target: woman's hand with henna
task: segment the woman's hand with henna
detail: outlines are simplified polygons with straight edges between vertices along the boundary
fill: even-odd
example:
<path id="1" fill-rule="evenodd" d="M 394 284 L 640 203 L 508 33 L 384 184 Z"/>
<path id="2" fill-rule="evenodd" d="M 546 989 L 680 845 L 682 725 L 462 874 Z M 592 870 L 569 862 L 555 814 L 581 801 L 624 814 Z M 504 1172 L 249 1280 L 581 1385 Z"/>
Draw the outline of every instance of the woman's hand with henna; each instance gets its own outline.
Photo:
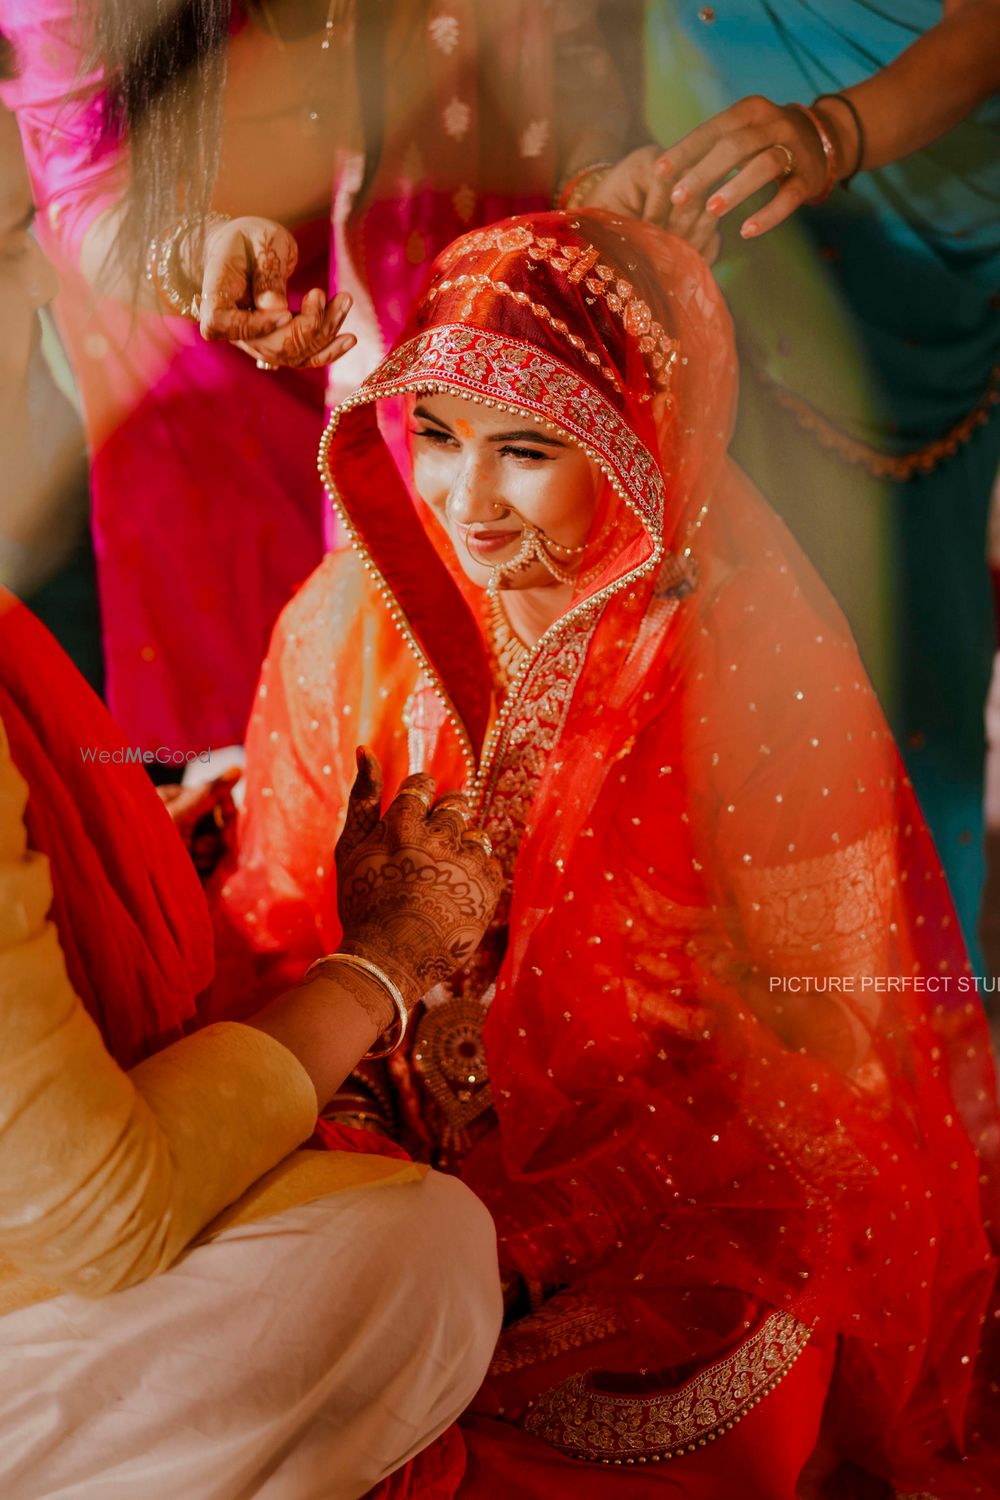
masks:
<path id="1" fill-rule="evenodd" d="M 342 951 L 366 958 L 384 970 L 400 988 L 409 1006 L 466 962 L 478 946 L 495 909 L 502 887 L 502 872 L 485 835 L 470 827 L 471 807 L 463 795 L 449 792 L 435 802 L 433 778 L 420 774 L 408 777 L 383 817 L 381 810 L 382 778 L 377 758 L 364 749 L 358 751 L 358 774 L 351 793 L 345 827 L 336 848 L 338 908 L 343 931 Z"/>
<path id="2" fill-rule="evenodd" d="M 202 272 L 189 268 L 190 279 L 200 287 L 200 329 L 205 340 L 228 340 L 259 361 L 275 366 L 316 368 L 331 363 L 355 344 L 355 335 L 339 333 L 352 301 L 345 293 L 329 301 L 323 288 L 313 288 L 304 297 L 298 315 L 289 310 L 287 284 L 296 266 L 298 252 L 295 238 L 282 224 L 263 218 L 244 216 L 219 223 L 206 234 Z"/>

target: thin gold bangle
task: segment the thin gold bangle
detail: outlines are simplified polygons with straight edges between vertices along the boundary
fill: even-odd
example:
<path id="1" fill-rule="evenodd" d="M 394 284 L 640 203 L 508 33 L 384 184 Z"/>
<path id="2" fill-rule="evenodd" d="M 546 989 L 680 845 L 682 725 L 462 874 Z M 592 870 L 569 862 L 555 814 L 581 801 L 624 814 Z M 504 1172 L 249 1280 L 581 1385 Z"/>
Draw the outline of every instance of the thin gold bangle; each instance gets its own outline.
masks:
<path id="1" fill-rule="evenodd" d="M 860 112 L 852 100 L 843 92 L 819 94 L 813 102 L 813 108 L 825 101 L 837 101 L 846 108 L 854 123 L 856 134 L 856 151 L 853 166 L 840 180 L 839 185 L 846 190 L 853 180 L 863 168 L 867 142 L 865 129 Z"/>
<path id="2" fill-rule="evenodd" d="M 797 111 L 806 117 L 812 126 L 818 138 L 823 152 L 827 173 L 826 181 L 821 191 L 806 202 L 811 206 L 821 204 L 831 195 L 838 179 L 838 166 L 835 146 L 831 137 L 824 124 L 816 112 L 810 107 L 800 103 L 792 103 L 788 107 Z"/>
<path id="3" fill-rule="evenodd" d="M 382 969 L 365 958 L 351 954 L 338 952 L 317 959 L 307 970 L 305 976 L 307 980 L 328 965 L 337 963 L 370 975 L 380 984 L 389 996 L 395 1009 L 397 1020 L 381 1034 L 382 1038 L 398 1024 L 398 1035 L 380 1050 L 370 1050 L 364 1054 L 365 1058 L 372 1060 L 388 1056 L 399 1048 L 406 1034 L 408 1022 L 408 1012 L 402 992 Z"/>
<path id="4" fill-rule="evenodd" d="M 148 247 L 145 270 L 146 277 L 168 309 L 177 316 L 197 320 L 200 310 L 200 293 L 197 291 L 186 297 L 178 287 L 175 277 L 175 264 L 178 247 L 184 235 L 193 230 L 200 230 L 204 234 L 230 220 L 228 215 L 213 212 L 203 216 L 183 216 L 165 234 L 154 237 Z"/>
<path id="5" fill-rule="evenodd" d="M 604 179 L 616 163 L 608 161 L 602 161 L 589 164 L 570 175 L 557 190 L 554 196 L 553 208 L 563 211 L 572 211 L 582 206 L 581 200 L 595 183 Z"/>

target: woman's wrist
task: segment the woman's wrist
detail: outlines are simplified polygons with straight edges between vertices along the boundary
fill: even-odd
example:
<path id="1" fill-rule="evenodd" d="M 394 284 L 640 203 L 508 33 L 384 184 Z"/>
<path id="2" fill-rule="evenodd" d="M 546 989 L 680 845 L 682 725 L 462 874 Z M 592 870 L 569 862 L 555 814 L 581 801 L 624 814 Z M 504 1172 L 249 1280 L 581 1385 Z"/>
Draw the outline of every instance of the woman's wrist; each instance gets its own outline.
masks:
<path id="1" fill-rule="evenodd" d="M 401 1045 L 407 1030 L 409 1013 L 417 997 L 411 983 L 405 991 L 397 981 L 395 974 L 381 957 L 376 961 L 358 952 L 356 943 L 340 947 L 336 952 L 314 962 L 307 971 L 305 978 L 307 982 L 317 978 L 326 979 L 348 989 L 358 998 L 369 1014 L 374 1014 L 380 1023 L 375 1045 L 364 1055 L 372 1059 L 387 1056 Z M 391 1008 L 386 1013 L 386 1001 Z M 375 1001 L 376 991 L 381 998 Z"/>
<path id="2" fill-rule="evenodd" d="M 426 989 L 409 969 L 388 955 L 381 949 L 360 940 L 345 937 L 332 957 L 356 958 L 376 967 L 401 994 L 407 1011 L 412 1011 Z"/>
<path id="3" fill-rule="evenodd" d="M 396 1018 L 396 1010 L 389 992 L 373 975 L 337 961 L 338 954 L 331 954 L 312 963 L 301 981 L 306 985 L 321 982 L 330 983 L 349 995 L 365 1013 L 376 1027 L 376 1036 L 381 1035 L 392 1026 Z"/>
<path id="4" fill-rule="evenodd" d="M 394 1127 L 395 1113 L 391 1095 L 386 1087 L 372 1077 L 370 1071 L 361 1071 L 367 1067 L 363 1064 L 352 1072 L 321 1113 L 321 1118 L 331 1122 L 371 1130 L 390 1137 Z"/>
<path id="5" fill-rule="evenodd" d="M 146 279 L 155 290 L 162 304 L 174 315 L 197 320 L 207 244 L 212 234 L 230 222 L 227 215 L 214 213 L 202 216 L 183 216 L 164 233 L 153 238 L 148 246 L 146 265 Z"/>
<path id="6" fill-rule="evenodd" d="M 865 139 L 863 123 L 856 105 L 843 92 L 819 95 L 810 107 L 821 121 L 833 143 L 837 162 L 837 181 L 846 187 L 864 167 Z"/>
<path id="7" fill-rule="evenodd" d="M 814 108 L 795 101 L 787 107 L 798 113 L 807 121 L 817 140 L 822 154 L 825 177 L 822 187 L 806 200 L 810 205 L 820 204 L 830 196 L 841 174 L 841 164 L 834 138 L 828 129 L 825 121 Z"/>
<path id="8" fill-rule="evenodd" d="M 593 162 L 575 170 L 560 181 L 553 198 L 553 207 L 558 210 L 572 211 L 582 206 L 593 190 L 604 180 L 615 165 L 612 161 L 603 160 Z"/>

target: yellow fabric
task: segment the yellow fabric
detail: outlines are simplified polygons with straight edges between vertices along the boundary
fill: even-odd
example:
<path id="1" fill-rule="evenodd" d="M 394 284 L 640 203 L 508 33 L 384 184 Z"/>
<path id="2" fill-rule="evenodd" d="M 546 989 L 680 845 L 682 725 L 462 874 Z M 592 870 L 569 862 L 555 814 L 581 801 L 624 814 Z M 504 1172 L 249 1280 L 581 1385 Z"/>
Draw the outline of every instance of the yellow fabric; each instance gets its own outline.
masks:
<path id="1" fill-rule="evenodd" d="M 431 1169 L 422 1164 L 377 1155 L 335 1151 L 302 1150 L 294 1153 L 265 1175 L 210 1223 L 198 1242 L 209 1239 L 226 1230 L 262 1219 L 330 1194 L 363 1187 L 385 1186 L 420 1181 Z"/>
<path id="2" fill-rule="evenodd" d="M 113 1060 L 69 983 L 56 931 L 45 918 L 53 896 L 47 860 L 27 850 L 23 814 L 28 789 L 10 760 L 6 737 L 0 724 L 0 1313 L 66 1291 L 96 1297 L 164 1270 L 213 1218 L 210 1233 L 346 1187 L 416 1178 L 420 1169 L 381 1158 L 301 1153 L 282 1161 L 311 1134 L 318 1109 L 311 1079 L 291 1052 L 265 1033 L 237 1023 L 220 1023 L 175 1043 L 126 1074 Z"/>

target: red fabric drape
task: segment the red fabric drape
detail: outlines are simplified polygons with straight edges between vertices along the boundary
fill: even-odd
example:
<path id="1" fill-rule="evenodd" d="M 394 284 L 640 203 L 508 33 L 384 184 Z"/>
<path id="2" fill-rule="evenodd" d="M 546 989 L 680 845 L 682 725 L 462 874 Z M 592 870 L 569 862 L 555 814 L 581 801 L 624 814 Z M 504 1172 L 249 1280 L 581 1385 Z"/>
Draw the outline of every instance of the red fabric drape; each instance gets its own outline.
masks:
<path id="1" fill-rule="evenodd" d="M 14 763 L 30 787 L 26 818 L 29 846 L 49 856 L 55 895 L 52 910 L 73 985 L 118 1062 L 127 1067 L 179 1035 L 194 1022 L 213 973 L 212 931 L 203 892 L 189 857 L 141 764 L 123 762 L 124 738 L 102 704 L 46 629 L 10 595 L 0 590 L 0 712 Z"/>

